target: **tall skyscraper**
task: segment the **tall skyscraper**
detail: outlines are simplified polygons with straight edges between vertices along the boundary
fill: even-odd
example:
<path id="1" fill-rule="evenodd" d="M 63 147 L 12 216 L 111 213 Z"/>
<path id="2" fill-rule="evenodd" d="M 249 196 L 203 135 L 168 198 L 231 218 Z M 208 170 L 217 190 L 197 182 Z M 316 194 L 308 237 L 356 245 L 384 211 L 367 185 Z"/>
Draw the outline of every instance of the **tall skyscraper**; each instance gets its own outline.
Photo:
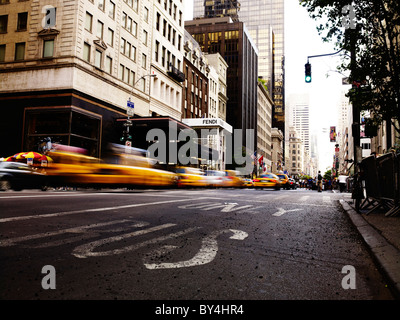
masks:
<path id="1" fill-rule="evenodd" d="M 288 121 L 288 126 L 294 127 L 299 137 L 302 141 L 305 149 L 309 152 L 311 151 L 310 146 L 310 133 L 309 96 L 308 94 L 293 94 L 289 96 L 288 103 L 289 114 Z"/>
<path id="2" fill-rule="evenodd" d="M 244 23 L 240 22 L 233 22 L 230 17 L 223 17 L 185 21 L 185 28 L 199 44 L 202 51 L 209 54 L 218 53 L 224 58 L 228 65 L 227 74 L 227 96 L 226 121 L 235 129 L 257 129 L 257 67 L 258 59 L 257 55 L 258 51 L 254 43 L 249 35 Z M 246 132 L 244 130 L 243 135 L 243 146 L 246 142 L 245 137 Z"/>
<path id="3" fill-rule="evenodd" d="M 240 0 L 238 15 L 240 21 L 245 23 L 248 32 L 258 48 L 258 76 L 262 77 L 266 81 L 275 106 L 273 112 L 273 127 L 278 127 L 283 133 L 285 130 L 285 107 L 284 103 L 285 99 L 284 94 L 284 27 L 284 0 Z M 194 18 L 206 16 L 211 17 L 211 3 L 224 2 L 227 7 L 233 1 L 214 1 L 194 0 Z M 220 16 L 222 12 L 215 10 L 215 16 Z"/>

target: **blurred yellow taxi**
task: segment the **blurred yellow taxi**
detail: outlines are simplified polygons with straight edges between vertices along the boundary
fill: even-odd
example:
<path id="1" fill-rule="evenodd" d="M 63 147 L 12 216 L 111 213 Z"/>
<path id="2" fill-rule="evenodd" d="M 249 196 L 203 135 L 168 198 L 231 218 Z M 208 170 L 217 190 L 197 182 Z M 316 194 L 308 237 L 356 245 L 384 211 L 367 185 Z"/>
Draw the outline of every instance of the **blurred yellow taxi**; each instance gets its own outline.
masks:
<path id="1" fill-rule="evenodd" d="M 279 177 L 274 174 L 270 173 L 266 173 L 261 175 L 255 179 L 253 179 L 253 183 L 255 188 L 274 188 L 278 190 L 280 190 L 281 185 Z"/>
<path id="2" fill-rule="evenodd" d="M 290 184 L 288 176 L 285 174 L 279 174 L 281 173 L 277 174 L 278 178 L 280 179 L 281 187 L 284 188 L 288 189 L 290 188 Z"/>
<path id="3" fill-rule="evenodd" d="M 253 180 L 248 178 L 242 178 L 243 187 L 253 187 L 254 185 Z"/>
<path id="4" fill-rule="evenodd" d="M 224 186 L 227 187 L 240 187 L 243 185 L 243 181 L 242 180 L 238 175 L 239 172 L 234 170 L 225 170 L 226 176 L 225 175 Z"/>
<path id="5" fill-rule="evenodd" d="M 187 167 L 177 167 L 175 173 L 176 171 L 177 179 L 177 186 L 180 187 L 204 187 L 208 186 L 208 181 L 204 173 L 201 169 L 197 168 Z"/>
<path id="6" fill-rule="evenodd" d="M 48 184 L 54 186 L 107 187 L 163 187 L 174 186 L 176 181 L 174 173 L 166 171 L 145 167 L 131 166 L 107 163 L 103 163 L 100 159 L 76 153 L 62 152 L 50 152 L 51 156 L 54 161 L 47 169 Z"/>

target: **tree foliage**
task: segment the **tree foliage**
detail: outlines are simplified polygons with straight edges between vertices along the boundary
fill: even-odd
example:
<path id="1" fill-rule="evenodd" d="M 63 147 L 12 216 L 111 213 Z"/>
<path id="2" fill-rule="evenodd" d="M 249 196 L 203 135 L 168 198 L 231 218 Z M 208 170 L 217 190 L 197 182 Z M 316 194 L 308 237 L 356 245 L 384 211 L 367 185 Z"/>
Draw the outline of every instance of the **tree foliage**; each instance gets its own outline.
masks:
<path id="1" fill-rule="evenodd" d="M 354 84 L 348 95 L 353 103 L 357 103 L 361 110 L 368 110 L 372 112 L 376 121 L 380 123 L 384 120 L 391 120 L 396 130 L 400 133 L 399 121 L 400 117 L 400 6 L 399 0 L 361 0 L 353 1 L 343 0 L 339 1 L 327 0 L 305 0 L 300 2 L 307 10 L 311 18 L 322 21 L 317 28 L 324 41 L 334 42 L 338 50 L 342 50 L 343 56 L 342 64 L 338 67 L 339 71 L 351 71 L 350 81 Z M 351 60 L 352 38 L 355 42 L 354 55 Z"/>

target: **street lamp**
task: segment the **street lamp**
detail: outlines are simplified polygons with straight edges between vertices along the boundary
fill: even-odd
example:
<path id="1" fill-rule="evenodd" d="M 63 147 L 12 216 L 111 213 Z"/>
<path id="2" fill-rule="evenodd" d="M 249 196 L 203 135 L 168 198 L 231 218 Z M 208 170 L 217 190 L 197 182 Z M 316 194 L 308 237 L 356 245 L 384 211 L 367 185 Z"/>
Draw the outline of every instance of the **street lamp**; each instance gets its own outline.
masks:
<path id="1" fill-rule="evenodd" d="M 148 74 L 141 77 L 133 84 L 127 103 L 127 115 L 128 117 L 124 125 L 126 128 L 126 132 L 125 130 L 122 139 L 125 139 L 125 146 L 127 147 L 131 147 L 131 137 L 129 134 L 129 128 L 132 127 L 132 122 L 130 119 L 131 115 L 133 118 L 134 114 L 134 104 L 131 100 L 132 93 L 134 88 L 138 82 L 146 77 L 155 77 L 158 75 L 154 74 Z"/>

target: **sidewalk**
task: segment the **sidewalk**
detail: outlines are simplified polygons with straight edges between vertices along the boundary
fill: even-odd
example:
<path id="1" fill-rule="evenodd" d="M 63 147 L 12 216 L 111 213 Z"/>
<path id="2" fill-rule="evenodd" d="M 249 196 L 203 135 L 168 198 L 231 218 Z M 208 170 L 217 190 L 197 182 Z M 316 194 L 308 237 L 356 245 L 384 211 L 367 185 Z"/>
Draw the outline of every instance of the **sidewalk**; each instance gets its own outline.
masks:
<path id="1" fill-rule="evenodd" d="M 368 215 L 364 213 L 359 214 L 354 209 L 353 200 L 347 198 L 339 201 L 343 208 L 348 215 L 350 219 L 361 235 L 366 245 L 389 283 L 392 290 L 396 298 L 400 300 L 400 216 L 392 217 L 386 217 L 385 212 L 381 211 L 374 212 Z"/>

